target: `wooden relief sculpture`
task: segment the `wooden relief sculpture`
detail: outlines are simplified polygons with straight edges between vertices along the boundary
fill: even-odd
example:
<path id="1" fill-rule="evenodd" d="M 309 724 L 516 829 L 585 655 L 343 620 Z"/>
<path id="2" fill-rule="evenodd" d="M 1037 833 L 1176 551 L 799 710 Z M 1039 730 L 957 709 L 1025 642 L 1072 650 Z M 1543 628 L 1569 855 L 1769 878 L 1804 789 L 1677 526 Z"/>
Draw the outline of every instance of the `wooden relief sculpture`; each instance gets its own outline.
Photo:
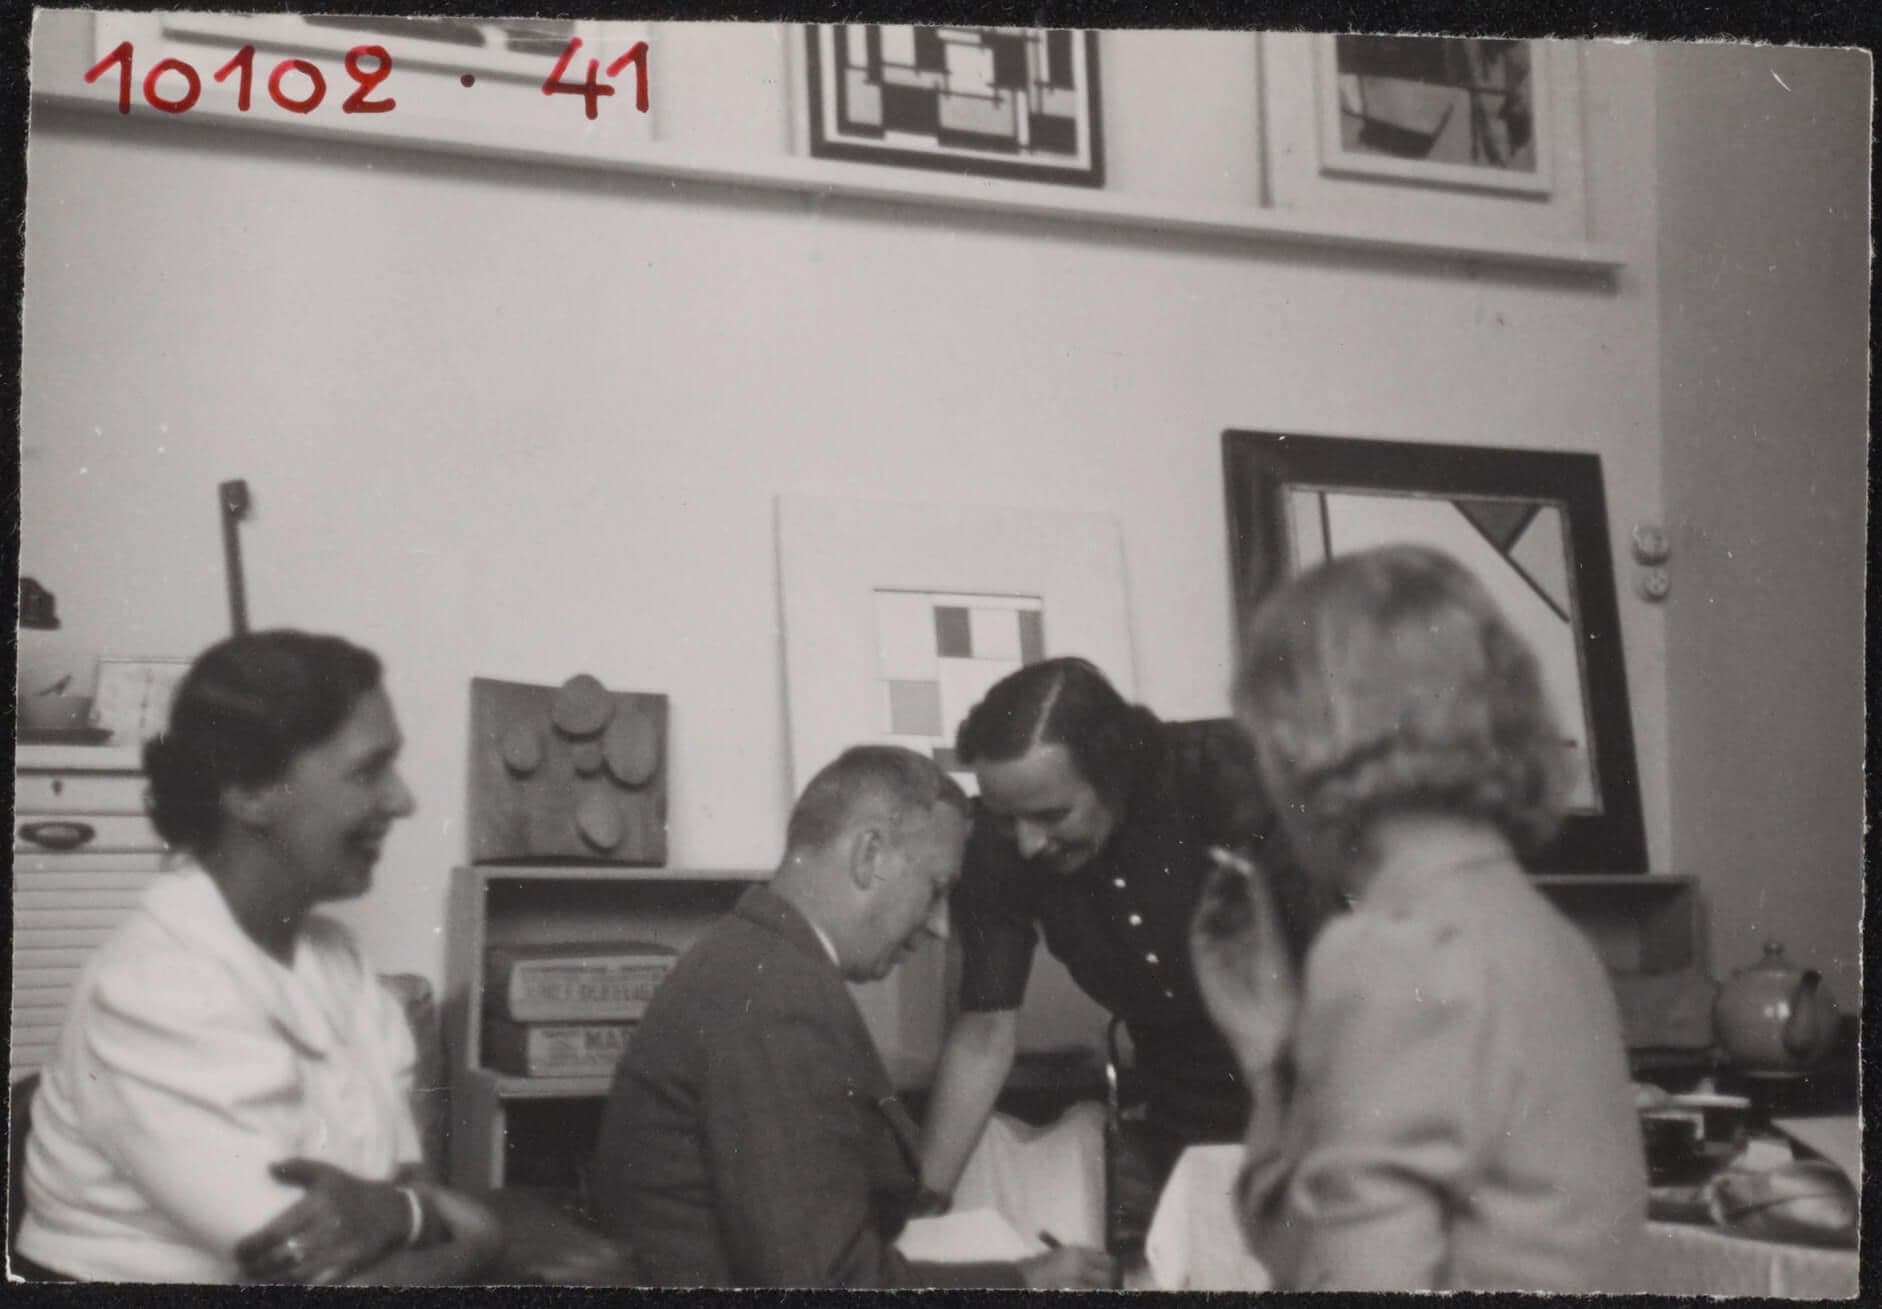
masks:
<path id="1" fill-rule="evenodd" d="M 557 688 L 479 678 L 472 681 L 469 817 L 472 862 L 580 862 L 658 866 L 666 861 L 667 780 L 664 766 L 668 703 L 665 695 L 610 691 L 594 676 L 579 674 Z"/>

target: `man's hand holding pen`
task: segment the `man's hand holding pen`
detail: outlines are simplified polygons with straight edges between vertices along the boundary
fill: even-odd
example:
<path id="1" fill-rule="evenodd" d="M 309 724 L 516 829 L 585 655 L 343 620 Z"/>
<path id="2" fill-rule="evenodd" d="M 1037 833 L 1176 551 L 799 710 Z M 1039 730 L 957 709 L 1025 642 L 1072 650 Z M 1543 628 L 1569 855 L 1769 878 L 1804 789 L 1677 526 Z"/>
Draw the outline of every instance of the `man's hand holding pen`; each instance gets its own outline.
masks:
<path id="1" fill-rule="evenodd" d="M 1089 1290 L 1112 1289 L 1117 1286 L 1117 1265 L 1111 1256 L 1101 1251 L 1077 1246 L 1064 1246 L 1048 1232 L 1039 1232 L 1039 1240 L 1048 1247 L 1046 1252 L 1021 1261 L 1019 1268 L 1028 1287 L 1035 1289 L 1060 1289 Z"/>

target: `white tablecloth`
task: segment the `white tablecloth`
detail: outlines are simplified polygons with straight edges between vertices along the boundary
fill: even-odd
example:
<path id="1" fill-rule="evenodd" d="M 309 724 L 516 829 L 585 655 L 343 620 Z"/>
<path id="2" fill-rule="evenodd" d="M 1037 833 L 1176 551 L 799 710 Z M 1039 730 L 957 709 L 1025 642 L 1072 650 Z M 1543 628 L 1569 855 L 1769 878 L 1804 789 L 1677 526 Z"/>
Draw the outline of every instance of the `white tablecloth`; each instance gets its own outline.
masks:
<path id="1" fill-rule="evenodd" d="M 1858 1291 L 1858 1252 L 1761 1242 L 1686 1224 L 1649 1223 L 1639 1290 L 1670 1295 L 1754 1296 L 1793 1298 L 1853 1298 Z M 1169 1290 L 1265 1290 L 1272 1285 L 1265 1269 L 1247 1250 L 1230 1193 L 1243 1156 L 1240 1145 L 1194 1146 L 1181 1157 L 1153 1217 L 1146 1248 L 1150 1287 Z"/>
<path id="2" fill-rule="evenodd" d="M 1103 1247 L 1104 1141 L 1104 1108 L 1095 1102 L 1081 1102 L 1050 1124 L 1037 1128 L 1004 1114 L 994 1114 L 978 1146 L 969 1158 L 954 1194 L 954 1210 L 994 1209 L 1028 1240 L 1043 1232 L 1065 1245 Z"/>
<path id="3" fill-rule="evenodd" d="M 1672 1295 L 1750 1296 L 1810 1299 L 1851 1299 L 1858 1291 L 1859 1256 L 1855 1250 L 1833 1250 L 1752 1240 L 1698 1225 L 1649 1222 L 1642 1291 Z"/>
<path id="4" fill-rule="evenodd" d="M 1193 1146 L 1182 1154 L 1158 1202 L 1146 1239 L 1145 1254 L 1150 1286 L 1158 1290 L 1270 1290 L 1271 1281 L 1264 1266 L 1247 1251 L 1239 1220 L 1232 1202 L 1232 1190 L 1244 1153 L 1240 1144 Z"/>

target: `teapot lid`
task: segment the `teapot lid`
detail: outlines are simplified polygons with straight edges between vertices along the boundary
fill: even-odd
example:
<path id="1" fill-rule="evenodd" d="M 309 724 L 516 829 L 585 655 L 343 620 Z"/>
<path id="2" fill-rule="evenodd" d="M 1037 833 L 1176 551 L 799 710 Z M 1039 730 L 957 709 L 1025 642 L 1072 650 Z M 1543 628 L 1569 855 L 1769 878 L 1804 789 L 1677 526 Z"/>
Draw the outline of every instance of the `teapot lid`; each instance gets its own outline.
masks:
<path id="1" fill-rule="evenodd" d="M 1795 973 L 1799 971 L 1787 958 L 1783 944 L 1775 939 L 1767 939 L 1764 944 L 1761 958 L 1754 963 L 1746 965 L 1735 971 L 1742 972 L 1770 972 Z"/>

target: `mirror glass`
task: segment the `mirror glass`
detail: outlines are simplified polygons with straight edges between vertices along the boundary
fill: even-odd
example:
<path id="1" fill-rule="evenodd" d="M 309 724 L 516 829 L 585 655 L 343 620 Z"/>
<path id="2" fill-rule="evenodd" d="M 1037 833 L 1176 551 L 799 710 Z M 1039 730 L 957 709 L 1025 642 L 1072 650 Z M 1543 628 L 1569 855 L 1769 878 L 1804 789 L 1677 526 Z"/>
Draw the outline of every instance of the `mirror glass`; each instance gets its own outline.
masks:
<path id="1" fill-rule="evenodd" d="M 1570 760 L 1569 813 L 1600 814 L 1601 792 L 1594 756 L 1582 633 L 1572 571 L 1568 516 L 1563 504 L 1534 498 L 1452 497 L 1401 492 L 1362 491 L 1297 483 L 1285 487 L 1286 537 L 1294 569 L 1303 570 L 1331 556 L 1392 544 L 1419 543 L 1445 551 L 1471 569 L 1536 653 Z"/>

